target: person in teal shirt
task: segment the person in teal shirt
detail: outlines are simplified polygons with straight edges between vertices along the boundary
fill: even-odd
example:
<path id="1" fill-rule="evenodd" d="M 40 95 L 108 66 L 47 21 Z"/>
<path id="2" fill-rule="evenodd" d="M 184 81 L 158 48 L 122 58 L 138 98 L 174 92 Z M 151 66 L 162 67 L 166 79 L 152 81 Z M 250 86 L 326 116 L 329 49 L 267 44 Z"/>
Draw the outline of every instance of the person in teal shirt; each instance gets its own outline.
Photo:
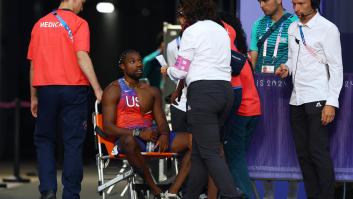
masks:
<path id="1" fill-rule="evenodd" d="M 273 73 L 278 68 L 281 63 L 285 63 L 288 58 L 288 29 L 291 23 L 298 20 L 297 16 L 292 14 L 288 14 L 283 7 L 281 0 L 259 0 L 260 5 L 265 15 L 257 20 L 254 24 L 252 31 L 250 48 L 253 65 L 256 72 Z M 282 18 L 286 13 L 289 17 L 288 18 L 278 25 L 278 26 L 259 48 L 258 43 L 262 36 L 267 32 L 269 28 Z"/>
<path id="2" fill-rule="evenodd" d="M 299 18 L 295 15 L 291 14 L 287 14 L 282 4 L 282 0 L 258 0 L 261 8 L 264 13 L 264 16 L 260 18 L 254 23 L 252 31 L 250 49 L 252 64 L 254 68 L 255 72 L 262 73 L 272 73 L 272 75 L 281 64 L 286 62 L 288 58 L 288 29 L 291 24 Z M 281 20 L 284 15 L 289 15 L 287 19 L 280 23 L 278 26 L 265 41 L 258 48 L 258 43 L 262 36 L 267 32 L 269 28 L 277 22 Z M 274 199 L 274 186 L 272 181 L 268 180 L 264 182 L 264 187 L 265 191 L 263 199 Z M 297 183 L 292 181 L 289 184 L 287 199 L 297 199 Z"/>
<path id="3" fill-rule="evenodd" d="M 163 54 L 164 43 L 163 42 L 163 34 L 162 32 L 157 35 L 156 40 L 156 44 L 158 45 L 158 49 L 157 49 L 153 52 L 143 58 L 143 66 L 144 64 L 143 73 L 143 78 L 147 78 L 150 85 L 157 88 L 161 89 L 161 83 L 162 77 L 160 73 L 160 68 L 161 66 L 156 58 L 159 55 Z"/>

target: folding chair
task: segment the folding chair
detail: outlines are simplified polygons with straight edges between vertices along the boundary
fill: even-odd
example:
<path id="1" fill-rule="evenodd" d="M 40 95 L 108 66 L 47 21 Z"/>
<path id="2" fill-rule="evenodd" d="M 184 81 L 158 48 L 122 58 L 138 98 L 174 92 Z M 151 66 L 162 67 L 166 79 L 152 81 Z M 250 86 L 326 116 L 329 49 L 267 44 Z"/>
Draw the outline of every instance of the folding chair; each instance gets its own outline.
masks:
<path id="1" fill-rule="evenodd" d="M 125 195 L 126 191 L 129 191 L 129 199 L 142 199 L 141 193 L 145 197 L 149 198 L 149 194 L 148 187 L 144 182 L 140 180 L 134 170 L 129 164 L 124 154 L 118 154 L 114 153 L 115 140 L 109 137 L 103 130 L 103 121 L 102 114 L 99 113 L 99 103 L 97 100 L 95 103 L 95 111 L 93 114 L 93 120 L 95 141 L 97 149 L 96 161 L 98 173 L 98 187 L 97 191 L 102 197 L 104 199 L 109 195 L 116 184 L 123 181 L 126 181 L 126 185 L 120 195 L 122 197 Z M 156 152 L 142 152 L 141 154 L 145 157 L 152 158 L 165 159 L 169 158 L 173 160 L 175 168 L 175 174 L 178 174 L 176 158 L 177 153 L 163 152 L 164 153 Z M 118 167 L 111 167 L 112 163 L 112 160 L 120 160 L 119 162 L 123 164 L 118 164 Z M 167 189 L 170 184 L 160 184 L 156 183 L 163 189 Z"/>

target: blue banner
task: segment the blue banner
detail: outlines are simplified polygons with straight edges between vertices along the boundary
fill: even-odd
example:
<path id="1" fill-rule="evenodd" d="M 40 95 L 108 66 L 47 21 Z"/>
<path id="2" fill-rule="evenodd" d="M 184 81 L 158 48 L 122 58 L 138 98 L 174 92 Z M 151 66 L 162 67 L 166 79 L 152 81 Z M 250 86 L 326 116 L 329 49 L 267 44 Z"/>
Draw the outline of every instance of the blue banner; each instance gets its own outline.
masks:
<path id="1" fill-rule="evenodd" d="M 263 74 L 255 74 L 255 82 L 258 89 L 261 100 L 262 110 L 262 116 L 259 122 L 251 144 L 249 149 L 248 156 L 249 173 L 252 178 L 269 179 L 298 180 L 302 179 L 300 169 L 296 157 L 295 149 L 289 120 L 289 101 L 292 89 L 291 79 L 287 79 L 283 80 L 273 75 Z M 330 150 L 334 163 L 336 179 L 344 181 L 352 181 L 353 179 L 353 119 L 353 74 L 345 74 L 343 87 L 339 99 L 341 107 L 337 110 L 334 122 L 330 127 L 331 140 Z"/>

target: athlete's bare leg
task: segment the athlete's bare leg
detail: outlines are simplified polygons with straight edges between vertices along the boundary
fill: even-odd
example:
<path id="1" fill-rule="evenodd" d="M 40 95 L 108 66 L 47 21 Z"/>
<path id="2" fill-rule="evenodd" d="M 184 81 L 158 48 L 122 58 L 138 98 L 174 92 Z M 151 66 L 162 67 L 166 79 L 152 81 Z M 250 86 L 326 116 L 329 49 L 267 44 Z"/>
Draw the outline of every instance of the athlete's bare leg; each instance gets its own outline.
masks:
<path id="1" fill-rule="evenodd" d="M 154 183 L 153 179 L 144 159 L 144 158 L 141 154 L 141 150 L 139 145 L 136 140 L 136 138 L 130 135 L 128 136 L 124 136 L 120 137 L 120 143 L 124 153 L 126 154 L 126 157 L 128 161 L 137 173 L 142 176 L 151 190 L 154 195 L 158 195 L 161 193 L 161 189 Z"/>
<path id="2" fill-rule="evenodd" d="M 168 191 L 170 193 L 174 193 L 172 194 L 178 193 L 178 192 L 185 180 L 188 175 L 191 165 L 191 138 L 191 134 L 189 133 L 177 133 L 172 144 L 171 148 L 171 152 L 179 153 L 182 152 L 186 151 L 182 160 L 181 167 L 176 177 L 175 181 L 170 187 Z"/>

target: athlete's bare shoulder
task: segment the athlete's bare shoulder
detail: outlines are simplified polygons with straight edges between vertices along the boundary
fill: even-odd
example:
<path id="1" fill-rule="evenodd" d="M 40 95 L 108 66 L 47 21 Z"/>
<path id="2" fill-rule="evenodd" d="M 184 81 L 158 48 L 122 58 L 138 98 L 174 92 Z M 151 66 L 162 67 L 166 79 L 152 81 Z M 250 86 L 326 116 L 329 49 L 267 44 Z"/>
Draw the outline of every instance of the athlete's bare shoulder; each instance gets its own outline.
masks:
<path id="1" fill-rule="evenodd" d="M 118 81 L 114 81 L 112 82 L 104 89 L 103 96 L 104 99 L 119 99 L 120 97 L 120 95 L 121 91 L 120 86 Z"/>
<path id="2" fill-rule="evenodd" d="M 108 87 L 113 86 L 115 86 L 120 88 L 120 86 L 119 82 L 115 80 L 116 81 L 111 82 L 108 86 Z"/>

